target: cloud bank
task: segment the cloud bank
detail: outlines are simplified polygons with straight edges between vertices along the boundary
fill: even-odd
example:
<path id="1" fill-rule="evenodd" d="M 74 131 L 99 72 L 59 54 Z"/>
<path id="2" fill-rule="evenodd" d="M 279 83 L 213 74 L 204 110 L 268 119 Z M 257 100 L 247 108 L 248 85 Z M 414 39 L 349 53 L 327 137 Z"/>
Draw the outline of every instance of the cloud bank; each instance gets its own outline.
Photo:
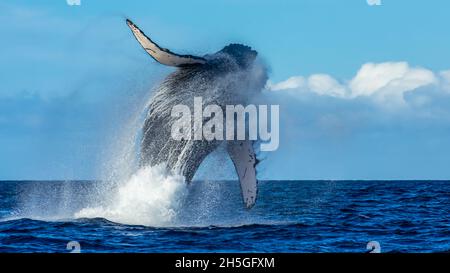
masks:
<path id="1" fill-rule="evenodd" d="M 267 160 L 262 162 L 260 172 L 262 176 L 275 166 L 280 179 L 289 179 L 292 174 L 301 179 L 448 179 L 447 164 L 450 152 L 450 70 L 436 71 L 411 65 L 406 62 L 364 63 L 351 78 L 342 80 L 329 74 L 297 75 L 280 82 L 268 82 L 264 94 L 271 103 L 280 105 L 280 147 L 278 151 L 267 156 Z"/>
<path id="2" fill-rule="evenodd" d="M 351 100 L 359 98 L 365 98 L 369 99 L 377 105 L 389 108 L 394 108 L 407 106 L 416 103 L 426 103 L 438 92 L 443 92 L 448 93 L 450 90 L 450 70 L 438 72 L 434 72 L 428 69 L 420 67 L 412 67 L 406 62 L 385 62 L 383 63 L 367 63 L 361 66 L 352 79 L 341 81 L 328 74 L 316 74 L 308 76 L 294 76 L 277 83 L 268 82 L 267 89 L 278 92 L 285 91 L 295 95 L 300 95 L 310 93 L 347 100 Z M 420 97 L 412 100 L 408 100 L 408 95 L 424 89 L 430 90 L 428 93 L 421 92 Z"/>

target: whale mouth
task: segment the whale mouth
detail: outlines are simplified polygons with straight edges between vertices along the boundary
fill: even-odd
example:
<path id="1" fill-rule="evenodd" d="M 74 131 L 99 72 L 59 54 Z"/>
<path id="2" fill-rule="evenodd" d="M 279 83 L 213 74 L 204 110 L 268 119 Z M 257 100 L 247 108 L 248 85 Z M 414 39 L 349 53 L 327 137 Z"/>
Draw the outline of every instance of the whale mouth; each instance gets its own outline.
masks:
<path id="1" fill-rule="evenodd" d="M 259 93 L 267 78 L 264 72 L 254 78 L 252 67 L 257 55 L 256 51 L 247 46 L 239 44 L 231 44 L 225 47 L 220 51 L 205 58 L 191 55 L 180 55 L 159 46 L 147 36 L 131 21 L 127 19 L 127 24 L 135 38 L 144 49 L 153 59 L 162 64 L 179 68 L 165 79 L 155 91 L 154 95 L 148 107 L 148 113 L 142 129 L 141 155 L 141 167 L 165 164 L 169 170 L 183 175 L 188 183 L 191 182 L 197 170 L 205 158 L 219 146 L 224 141 L 212 140 L 196 140 L 188 139 L 176 140 L 171 137 L 172 126 L 175 122 L 171 114 L 175 106 L 182 104 L 192 106 L 194 97 L 202 97 L 206 105 L 215 104 L 223 108 L 227 105 L 246 105 L 250 97 Z M 228 155 L 233 162 L 240 183 L 243 201 L 246 208 L 250 208 L 255 204 L 257 196 L 257 185 L 256 170 L 257 160 L 253 145 L 254 140 L 235 140 L 226 142 Z M 195 126 L 191 130 L 195 133 Z"/>

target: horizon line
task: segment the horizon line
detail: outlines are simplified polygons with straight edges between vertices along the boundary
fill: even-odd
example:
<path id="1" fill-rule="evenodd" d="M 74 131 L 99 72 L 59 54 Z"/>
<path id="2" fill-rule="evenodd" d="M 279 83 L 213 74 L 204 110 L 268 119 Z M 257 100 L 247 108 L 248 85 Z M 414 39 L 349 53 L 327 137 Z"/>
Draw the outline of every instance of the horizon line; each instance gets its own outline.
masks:
<path id="1" fill-rule="evenodd" d="M 450 179 L 262 179 L 257 182 L 450 182 Z M 98 182 L 107 181 L 109 180 L 95 179 L 65 179 L 37 180 L 23 179 L 11 180 L 7 180 L 0 179 L 0 183 L 5 182 Z M 205 181 L 218 182 L 239 182 L 235 179 L 205 179 L 203 180 L 194 180 L 190 182 L 192 183 Z"/>

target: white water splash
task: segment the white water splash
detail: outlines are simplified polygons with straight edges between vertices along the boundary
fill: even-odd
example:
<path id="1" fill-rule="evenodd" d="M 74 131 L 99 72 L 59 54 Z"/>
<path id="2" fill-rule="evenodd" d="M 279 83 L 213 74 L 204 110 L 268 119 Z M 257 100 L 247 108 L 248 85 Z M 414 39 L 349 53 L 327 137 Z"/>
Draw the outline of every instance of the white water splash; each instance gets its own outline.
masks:
<path id="1" fill-rule="evenodd" d="M 179 210 L 183 199 L 186 195 L 187 189 L 183 176 L 169 173 L 167 173 L 164 165 L 142 168 L 127 181 L 120 186 L 114 195 L 113 193 L 109 204 L 105 206 L 93 207 L 87 207 L 74 214 L 76 218 L 92 218 L 99 217 L 107 219 L 114 222 L 134 225 L 157 226 L 164 226 L 171 225 L 177 214 L 177 210 Z"/>

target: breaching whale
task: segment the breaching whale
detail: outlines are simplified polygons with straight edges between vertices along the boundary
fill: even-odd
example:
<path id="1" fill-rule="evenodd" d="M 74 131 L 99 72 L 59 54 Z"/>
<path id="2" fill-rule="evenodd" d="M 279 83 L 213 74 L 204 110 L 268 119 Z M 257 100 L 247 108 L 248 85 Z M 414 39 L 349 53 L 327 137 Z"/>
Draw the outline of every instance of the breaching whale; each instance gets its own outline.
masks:
<path id="1" fill-rule="evenodd" d="M 193 107 L 194 97 L 202 97 L 204 104 L 217 104 L 224 110 L 226 105 L 246 105 L 250 99 L 261 91 L 267 80 L 267 73 L 263 65 L 256 61 L 257 52 L 249 47 L 241 44 L 229 44 L 216 53 L 202 56 L 182 55 L 174 53 L 167 49 L 161 47 L 144 34 L 133 22 L 127 19 L 126 23 L 139 43 L 150 56 L 159 63 L 177 68 L 177 70 L 168 75 L 156 89 L 148 106 L 148 112 L 142 130 L 142 137 L 140 153 L 140 162 L 142 166 L 161 164 L 166 164 L 168 170 L 175 171 L 183 175 L 188 183 L 193 179 L 195 173 L 204 159 L 220 145 L 225 142 L 226 149 L 233 163 L 240 182 L 242 196 L 246 207 L 250 208 L 255 204 L 257 195 L 257 187 L 256 166 L 258 162 L 251 140 L 230 140 L 226 141 L 211 140 L 174 140 L 171 136 L 171 127 L 174 121 L 171 112 L 173 106 L 181 104 Z"/>

